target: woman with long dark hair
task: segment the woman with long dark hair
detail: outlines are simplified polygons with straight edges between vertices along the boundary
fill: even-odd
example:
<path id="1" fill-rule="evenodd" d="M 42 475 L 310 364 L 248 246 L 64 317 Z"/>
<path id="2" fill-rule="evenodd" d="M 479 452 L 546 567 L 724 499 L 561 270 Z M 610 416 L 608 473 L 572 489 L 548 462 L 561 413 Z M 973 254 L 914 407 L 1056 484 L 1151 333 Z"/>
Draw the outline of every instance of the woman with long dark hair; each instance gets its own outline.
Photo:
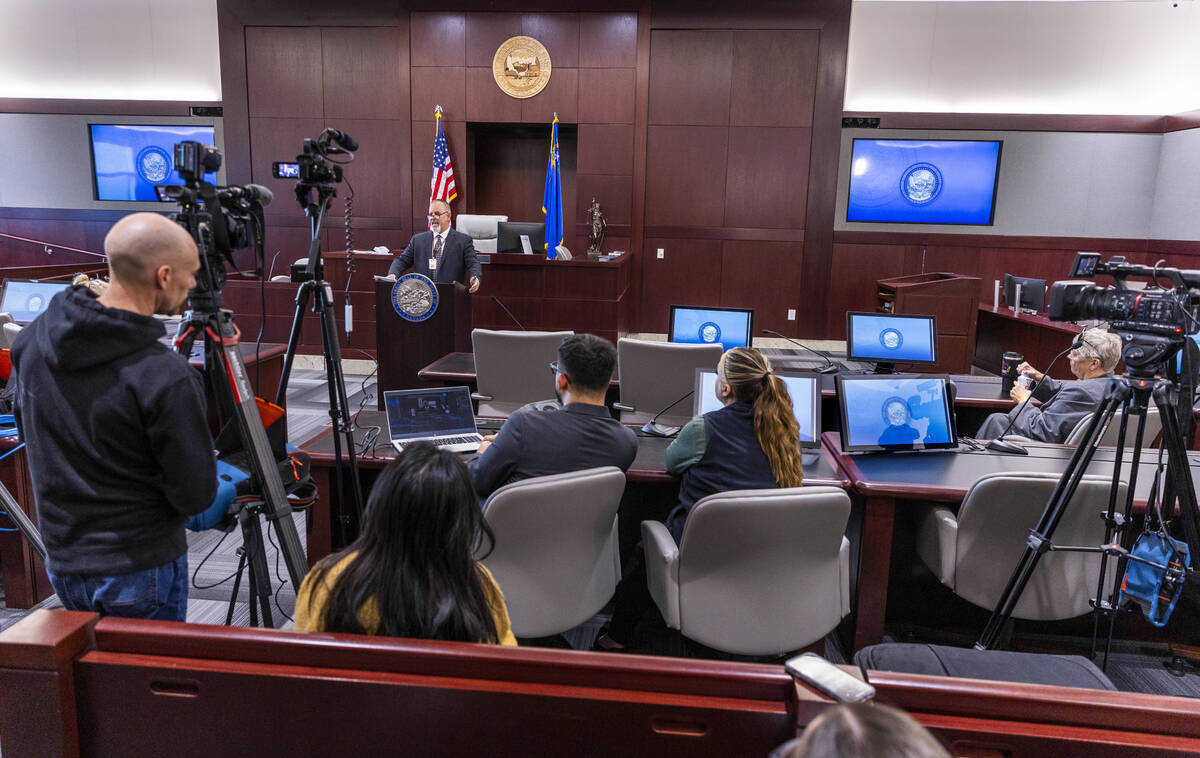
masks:
<path id="1" fill-rule="evenodd" d="M 298 594 L 294 627 L 300 631 L 324 631 L 516 645 L 502 593 L 489 571 L 475 560 L 486 538 L 489 553 L 494 538 L 481 513 L 465 464 L 460 457 L 425 443 L 414 444 L 389 463 L 371 490 L 361 534 L 349 547 L 320 561 L 306 576 Z"/>
<path id="2" fill-rule="evenodd" d="M 802 455 L 799 446 L 799 430 L 785 382 L 773 373 L 769 362 L 756 348 L 733 348 L 724 353 L 718 363 L 715 391 L 722 408 L 692 419 L 681 431 L 665 452 L 668 472 L 681 475 L 679 502 L 665 521 L 678 543 L 689 511 L 702 497 L 725 491 L 800 486 L 803 478 Z M 646 585 L 646 572 L 640 545 L 628 574 L 618 586 L 613 619 L 595 644 L 599 650 L 623 650 L 641 616 L 654 604 Z"/>

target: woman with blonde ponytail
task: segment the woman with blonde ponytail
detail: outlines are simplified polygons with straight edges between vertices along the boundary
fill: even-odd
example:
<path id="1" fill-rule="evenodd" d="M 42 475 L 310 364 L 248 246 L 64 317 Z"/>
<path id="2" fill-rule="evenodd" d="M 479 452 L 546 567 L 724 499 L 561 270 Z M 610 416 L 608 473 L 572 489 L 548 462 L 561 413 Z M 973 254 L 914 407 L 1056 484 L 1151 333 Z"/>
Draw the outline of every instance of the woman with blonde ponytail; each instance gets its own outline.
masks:
<path id="1" fill-rule="evenodd" d="M 665 452 L 668 472 L 681 475 L 679 503 L 665 520 L 676 541 L 680 540 L 687 515 L 694 504 L 707 495 L 734 490 L 801 486 L 803 475 L 798 426 L 794 416 L 792 402 L 783 379 L 773 374 L 768 360 L 755 348 L 734 348 L 724 353 L 717 366 L 716 397 L 724 407 L 692 419 L 681 431 Z M 609 627 L 596 642 L 597 649 L 623 650 L 641 616 L 654 604 L 646 586 L 645 568 L 639 547 L 635 552 L 635 563 L 617 588 L 616 607 Z"/>

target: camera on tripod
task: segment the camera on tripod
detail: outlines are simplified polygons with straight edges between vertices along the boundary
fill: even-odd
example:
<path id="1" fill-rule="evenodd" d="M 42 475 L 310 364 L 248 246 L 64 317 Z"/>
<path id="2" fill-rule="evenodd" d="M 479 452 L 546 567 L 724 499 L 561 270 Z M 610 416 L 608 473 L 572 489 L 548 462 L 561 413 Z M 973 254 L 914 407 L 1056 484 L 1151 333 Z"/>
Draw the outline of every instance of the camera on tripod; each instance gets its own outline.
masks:
<path id="1" fill-rule="evenodd" d="M 1197 312 L 1200 308 L 1200 271 L 1128 263 L 1123 256 L 1114 256 L 1107 262 L 1100 261 L 1100 254 L 1079 252 L 1070 271 L 1071 280 L 1054 282 L 1050 290 L 1048 317 L 1056 321 L 1100 320 L 1109 322 L 1112 331 L 1119 334 L 1125 344 L 1123 357 L 1132 374 L 1148 367 L 1156 367 L 1169 360 L 1184 344 L 1185 336 L 1198 330 Z M 1113 277 L 1115 284 L 1104 288 L 1089 281 L 1079 281 L 1097 274 L 1106 274 Z M 1130 287 L 1126 279 L 1131 276 L 1151 278 L 1151 285 L 1140 289 Z M 1160 279 L 1169 280 L 1170 287 L 1160 284 Z"/>

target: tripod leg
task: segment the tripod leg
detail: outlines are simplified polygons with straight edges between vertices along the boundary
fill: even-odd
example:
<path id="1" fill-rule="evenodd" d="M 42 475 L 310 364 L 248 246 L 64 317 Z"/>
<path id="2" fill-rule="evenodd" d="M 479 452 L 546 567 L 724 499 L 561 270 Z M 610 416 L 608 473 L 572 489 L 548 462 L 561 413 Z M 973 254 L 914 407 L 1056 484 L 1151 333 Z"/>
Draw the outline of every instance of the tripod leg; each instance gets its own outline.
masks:
<path id="1" fill-rule="evenodd" d="M 312 280 L 301 283 L 295 300 L 296 308 L 285 353 L 283 366 L 274 403 L 283 407 L 286 396 L 286 391 L 292 367 L 301 336 L 304 316 L 313 283 Z"/>
<path id="2" fill-rule="evenodd" d="M 231 626 L 232 624 L 242 579 L 243 573 L 247 566 L 245 545 L 239 552 L 239 560 L 237 569 L 235 575 L 233 587 L 229 602 L 225 624 L 227 626 Z"/>
<path id="3" fill-rule="evenodd" d="M 271 576 L 267 560 L 261 525 L 257 513 L 248 513 L 242 524 L 245 554 L 249 567 L 249 600 L 252 626 L 257 624 L 256 601 L 261 605 L 263 627 L 273 627 L 273 621 L 270 609 L 271 591 Z"/>
<path id="4" fill-rule="evenodd" d="M 354 513 L 361 524 L 363 510 L 363 501 L 352 430 L 349 423 L 350 413 L 341 360 L 340 346 L 329 285 L 323 283 L 317 297 L 321 315 L 323 345 L 326 358 L 327 382 L 335 451 L 335 475 L 340 499 L 344 506 L 346 487 L 342 469 L 341 446 L 345 444 L 349 466 L 350 490 L 353 496 Z"/>

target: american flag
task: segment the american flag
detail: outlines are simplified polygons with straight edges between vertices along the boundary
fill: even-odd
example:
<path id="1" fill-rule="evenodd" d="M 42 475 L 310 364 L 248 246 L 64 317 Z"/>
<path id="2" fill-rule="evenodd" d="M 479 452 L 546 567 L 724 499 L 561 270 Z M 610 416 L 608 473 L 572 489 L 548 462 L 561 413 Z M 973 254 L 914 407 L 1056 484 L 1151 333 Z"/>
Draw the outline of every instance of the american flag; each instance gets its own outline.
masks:
<path id="1" fill-rule="evenodd" d="M 430 200 L 444 200 L 448 202 L 456 198 L 457 194 L 453 170 L 446 141 L 440 121 L 441 114 L 439 111 L 436 115 L 436 133 L 434 143 Z"/>

